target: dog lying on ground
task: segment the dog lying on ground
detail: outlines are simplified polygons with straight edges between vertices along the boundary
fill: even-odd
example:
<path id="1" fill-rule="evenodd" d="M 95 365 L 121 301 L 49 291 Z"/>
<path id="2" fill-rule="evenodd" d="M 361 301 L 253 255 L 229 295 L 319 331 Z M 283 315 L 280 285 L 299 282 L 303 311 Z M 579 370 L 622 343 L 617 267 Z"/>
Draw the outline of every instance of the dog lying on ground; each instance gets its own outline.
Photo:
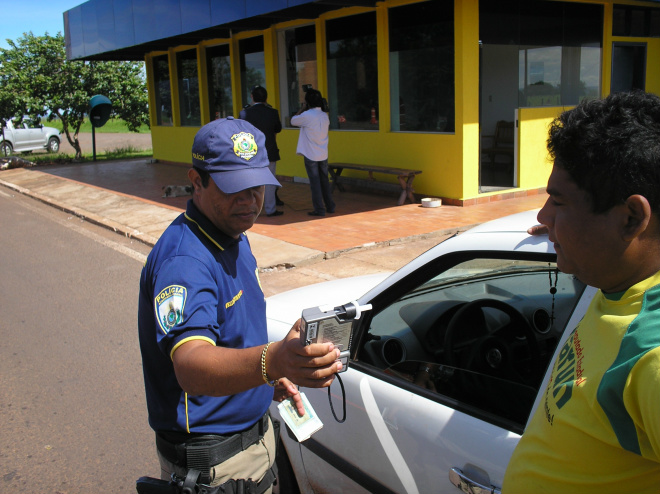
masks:
<path id="1" fill-rule="evenodd" d="M 192 195 L 193 189 L 192 185 L 169 185 L 163 187 L 164 193 L 162 197 L 172 197 L 185 196 Z"/>

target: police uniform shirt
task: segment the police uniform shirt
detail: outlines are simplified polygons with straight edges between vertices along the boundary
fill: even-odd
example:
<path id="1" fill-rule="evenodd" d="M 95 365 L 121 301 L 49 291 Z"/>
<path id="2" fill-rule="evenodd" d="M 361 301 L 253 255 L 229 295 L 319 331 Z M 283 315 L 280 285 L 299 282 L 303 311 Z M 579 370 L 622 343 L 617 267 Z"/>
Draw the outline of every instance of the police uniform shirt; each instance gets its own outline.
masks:
<path id="1" fill-rule="evenodd" d="M 259 282 L 256 262 L 245 234 L 236 239 L 223 234 L 189 200 L 186 213 L 177 218 L 163 234 L 148 257 L 141 274 L 138 322 L 150 426 L 157 431 L 226 434 L 246 429 L 264 415 L 273 397 L 273 390 L 265 384 L 238 394 L 224 397 L 192 396 L 183 391 L 176 380 L 172 360 L 173 352 L 185 342 L 196 339 L 207 341 L 213 345 L 239 349 L 266 344 L 267 338 L 264 295 Z"/>

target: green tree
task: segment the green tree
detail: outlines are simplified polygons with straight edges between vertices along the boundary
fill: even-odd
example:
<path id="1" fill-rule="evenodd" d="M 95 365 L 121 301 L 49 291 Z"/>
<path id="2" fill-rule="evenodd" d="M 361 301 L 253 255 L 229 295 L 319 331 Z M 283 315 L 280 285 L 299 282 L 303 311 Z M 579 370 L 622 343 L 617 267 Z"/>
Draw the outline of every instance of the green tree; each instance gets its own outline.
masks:
<path id="1" fill-rule="evenodd" d="M 76 151 L 76 160 L 82 157 L 78 135 L 86 114 L 89 110 L 89 100 L 93 95 L 102 94 L 110 99 L 113 110 L 111 116 L 123 119 L 126 123 L 129 131 L 137 131 L 142 124 L 149 124 L 148 109 L 148 95 L 145 82 L 143 62 L 91 61 L 73 61 L 66 58 L 64 39 L 60 32 L 55 36 L 36 36 L 31 31 L 15 41 L 7 39 L 9 48 L 0 50 L 0 122 L 24 115 L 35 117 L 48 114 L 48 121 L 60 118 L 67 140 Z"/>

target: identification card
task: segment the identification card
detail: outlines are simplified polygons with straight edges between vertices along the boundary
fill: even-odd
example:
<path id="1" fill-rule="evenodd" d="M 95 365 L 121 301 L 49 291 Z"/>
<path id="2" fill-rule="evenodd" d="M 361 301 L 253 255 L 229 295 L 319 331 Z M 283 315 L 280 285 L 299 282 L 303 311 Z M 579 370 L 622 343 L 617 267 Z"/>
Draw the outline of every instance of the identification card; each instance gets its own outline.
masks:
<path id="1" fill-rule="evenodd" d="M 316 432 L 322 428 L 323 424 L 309 402 L 305 394 L 301 392 L 300 395 L 302 399 L 305 411 L 303 416 L 299 415 L 293 398 L 289 398 L 281 402 L 278 406 L 279 413 L 284 421 L 294 434 L 299 442 L 303 442 Z"/>

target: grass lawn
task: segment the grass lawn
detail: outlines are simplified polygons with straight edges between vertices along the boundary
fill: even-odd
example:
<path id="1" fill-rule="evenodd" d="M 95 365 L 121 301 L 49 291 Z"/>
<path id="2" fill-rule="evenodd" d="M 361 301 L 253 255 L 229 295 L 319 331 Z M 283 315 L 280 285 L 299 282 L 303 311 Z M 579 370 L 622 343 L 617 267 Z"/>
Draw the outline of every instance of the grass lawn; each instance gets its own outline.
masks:
<path id="1" fill-rule="evenodd" d="M 95 133 L 128 133 L 129 131 L 124 121 L 120 119 L 111 119 L 103 126 L 95 129 Z M 45 126 L 56 128 L 62 132 L 62 122 L 58 119 L 51 122 L 47 122 L 44 117 L 41 122 Z M 92 133 L 92 127 L 87 117 L 80 129 L 80 133 Z M 139 130 L 139 133 L 150 133 L 150 128 L 146 125 L 142 125 Z"/>

